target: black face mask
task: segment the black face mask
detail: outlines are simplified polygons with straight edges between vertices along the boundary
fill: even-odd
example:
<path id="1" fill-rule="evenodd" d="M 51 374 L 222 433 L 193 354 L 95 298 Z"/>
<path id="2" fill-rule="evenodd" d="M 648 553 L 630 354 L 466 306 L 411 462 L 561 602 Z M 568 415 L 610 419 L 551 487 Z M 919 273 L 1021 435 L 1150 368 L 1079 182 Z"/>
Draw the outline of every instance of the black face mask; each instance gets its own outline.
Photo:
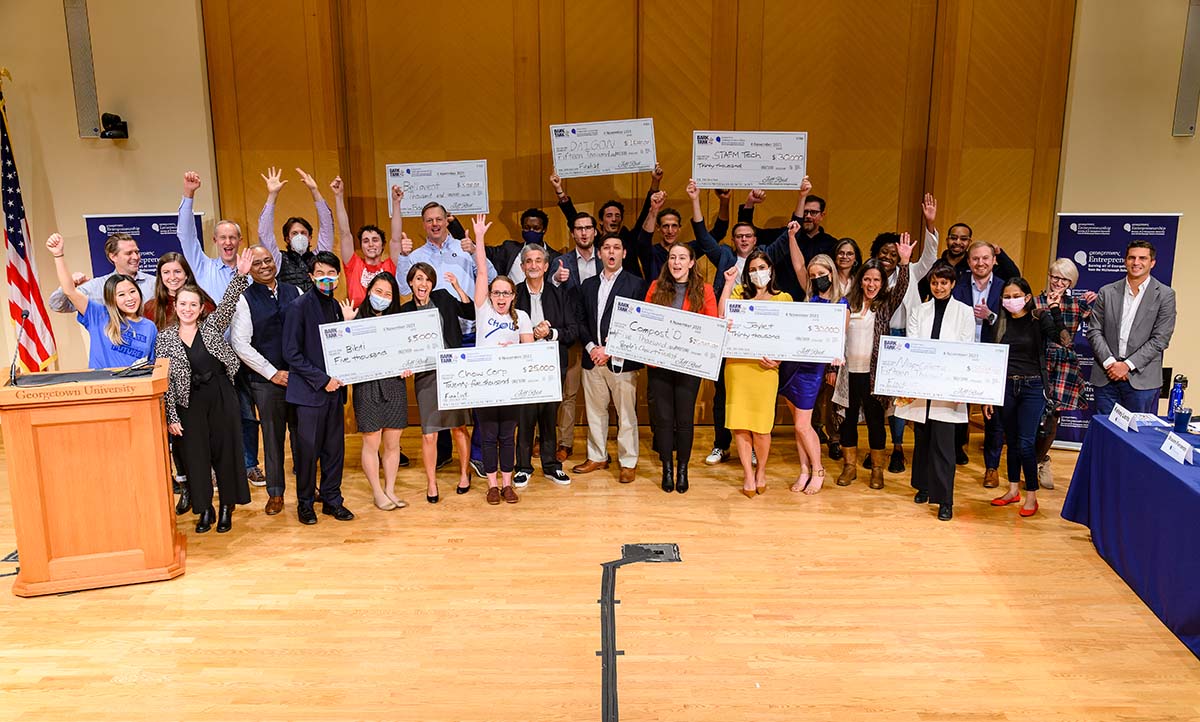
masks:
<path id="1" fill-rule="evenodd" d="M 524 230 L 522 233 L 523 242 L 533 244 L 544 245 L 544 231 Z"/>
<path id="2" fill-rule="evenodd" d="M 831 276 L 825 275 L 827 276 L 813 277 L 812 282 L 814 288 L 817 293 L 824 293 L 832 286 L 832 280 Z"/>

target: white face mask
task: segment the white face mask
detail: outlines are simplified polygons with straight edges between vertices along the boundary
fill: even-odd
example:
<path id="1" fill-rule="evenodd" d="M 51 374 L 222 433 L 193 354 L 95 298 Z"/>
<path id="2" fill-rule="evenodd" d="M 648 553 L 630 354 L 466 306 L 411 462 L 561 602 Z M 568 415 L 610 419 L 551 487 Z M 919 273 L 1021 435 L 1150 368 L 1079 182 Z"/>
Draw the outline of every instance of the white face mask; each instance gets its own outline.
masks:
<path id="1" fill-rule="evenodd" d="M 751 271 L 750 274 L 751 281 L 760 289 L 765 288 L 769 285 L 771 278 L 771 271 L 768 269 L 760 269 L 762 270 Z"/>
<path id="2" fill-rule="evenodd" d="M 301 254 L 305 253 L 309 246 L 309 240 L 307 236 L 302 233 L 294 233 L 290 238 L 289 244 L 291 249 L 295 252 Z"/>

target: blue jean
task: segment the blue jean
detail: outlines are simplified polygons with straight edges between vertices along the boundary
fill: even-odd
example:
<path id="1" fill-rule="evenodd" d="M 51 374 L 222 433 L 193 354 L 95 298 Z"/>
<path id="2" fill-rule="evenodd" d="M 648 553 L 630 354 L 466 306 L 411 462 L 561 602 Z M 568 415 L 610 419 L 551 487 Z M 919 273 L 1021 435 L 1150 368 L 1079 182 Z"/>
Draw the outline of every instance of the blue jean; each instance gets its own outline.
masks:
<path id="1" fill-rule="evenodd" d="M 240 408 L 244 463 L 246 470 L 258 466 L 258 442 L 259 424 L 256 414 L 253 398 L 246 383 L 240 379 L 235 386 L 238 396 Z"/>
<path id="2" fill-rule="evenodd" d="M 1042 380 L 1039 376 L 1028 377 L 1010 377 L 1006 380 L 1004 405 L 999 411 L 1008 444 L 1007 460 L 1008 482 L 1020 484 L 1022 471 L 1025 477 L 1025 490 L 1038 491 L 1038 482 L 1036 444 L 1037 434 L 1047 401 Z"/>
<path id="3" fill-rule="evenodd" d="M 1130 412 L 1157 413 L 1158 400 L 1160 396 L 1160 388 L 1156 387 L 1151 389 L 1141 390 L 1133 388 L 1128 381 L 1110 381 L 1106 385 L 1094 387 L 1095 407 L 1095 413 L 1102 415 L 1107 415 L 1112 411 L 1114 404 L 1119 403 Z"/>

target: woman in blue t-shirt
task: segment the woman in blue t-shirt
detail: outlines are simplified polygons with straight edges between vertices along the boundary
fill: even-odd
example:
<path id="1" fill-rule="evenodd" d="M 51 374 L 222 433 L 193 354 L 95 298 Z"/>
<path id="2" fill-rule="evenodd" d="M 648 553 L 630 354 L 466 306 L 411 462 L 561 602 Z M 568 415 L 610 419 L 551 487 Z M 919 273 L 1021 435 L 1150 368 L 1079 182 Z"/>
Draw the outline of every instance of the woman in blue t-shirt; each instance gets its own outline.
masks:
<path id="1" fill-rule="evenodd" d="M 154 361 L 154 349 L 157 338 L 157 329 L 153 322 L 142 316 L 143 298 L 135 280 L 127 275 L 116 273 L 109 276 L 103 285 L 103 303 L 96 302 L 77 289 L 64 259 L 64 240 L 60 234 L 54 233 L 45 244 L 55 260 L 56 271 L 63 292 L 78 312 L 78 321 L 87 329 L 90 342 L 89 367 L 94 369 L 127 367 L 142 359 Z"/>

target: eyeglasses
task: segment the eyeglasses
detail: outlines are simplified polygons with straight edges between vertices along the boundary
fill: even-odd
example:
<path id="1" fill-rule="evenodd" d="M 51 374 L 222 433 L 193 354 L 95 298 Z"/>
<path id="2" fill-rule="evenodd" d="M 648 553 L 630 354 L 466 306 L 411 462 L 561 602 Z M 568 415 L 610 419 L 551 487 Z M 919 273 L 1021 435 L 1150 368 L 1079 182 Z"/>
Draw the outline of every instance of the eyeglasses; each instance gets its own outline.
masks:
<path id="1" fill-rule="evenodd" d="M 1049 275 L 1048 277 L 1050 281 L 1055 282 L 1066 284 L 1070 284 L 1071 283 L 1070 279 L 1064 277 L 1053 275 Z"/>
<path id="2" fill-rule="evenodd" d="M 575 231 L 582 231 L 595 230 L 595 225 L 589 225 L 587 226 L 576 226 L 572 229 Z"/>
<path id="3" fill-rule="evenodd" d="M 856 254 L 851 250 L 841 251 L 837 252 L 837 257 L 853 258 Z"/>
<path id="4" fill-rule="evenodd" d="M 491 291 L 490 294 L 492 296 L 502 298 L 513 297 L 514 293 L 510 291 Z"/>
<path id="5" fill-rule="evenodd" d="M 801 212 L 803 216 L 811 216 L 809 215 L 815 216 L 820 215 L 824 212 L 822 210 L 814 209 L 805 209 Z"/>

